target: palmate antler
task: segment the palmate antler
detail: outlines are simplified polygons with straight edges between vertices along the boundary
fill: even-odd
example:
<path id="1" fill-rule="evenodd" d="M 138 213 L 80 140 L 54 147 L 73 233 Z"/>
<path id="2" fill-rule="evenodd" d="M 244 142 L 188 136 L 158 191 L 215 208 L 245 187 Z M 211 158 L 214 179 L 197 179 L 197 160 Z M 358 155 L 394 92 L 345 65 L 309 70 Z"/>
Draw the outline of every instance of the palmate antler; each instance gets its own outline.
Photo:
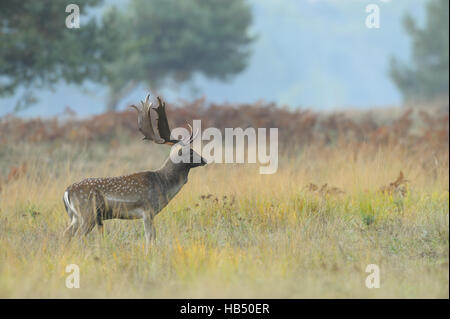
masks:
<path id="1" fill-rule="evenodd" d="M 181 140 L 176 140 L 170 139 L 171 134 L 165 109 L 165 102 L 162 101 L 160 97 L 157 97 L 158 103 L 158 108 L 152 108 L 152 103 L 148 101 L 150 98 L 150 94 L 148 94 L 145 101 L 141 101 L 142 107 L 140 108 L 134 105 L 130 105 L 138 111 L 138 125 L 140 132 L 144 135 L 144 139 L 153 141 L 158 144 L 162 144 L 173 145 L 177 143 L 181 143 L 183 145 L 188 145 L 193 139 L 192 127 L 189 125 L 191 131 L 189 139 L 186 142 Z M 155 134 L 152 123 L 151 118 L 151 109 L 155 110 L 158 115 L 157 122 L 157 130 L 158 134 Z"/>
<path id="2" fill-rule="evenodd" d="M 141 107 L 133 106 L 138 112 L 138 126 L 145 139 L 153 141 L 159 144 L 178 145 L 171 150 L 171 154 L 159 170 L 141 172 L 119 177 L 89 178 L 69 186 L 64 193 L 63 198 L 66 210 L 71 220 L 69 225 L 64 234 L 69 239 L 76 235 L 86 235 L 97 225 L 99 231 L 103 234 L 103 220 L 116 218 L 123 219 L 143 219 L 147 251 L 151 240 L 155 237 L 155 228 L 153 224 L 153 219 L 170 201 L 186 183 L 190 169 L 208 164 L 206 160 L 197 153 L 190 147 L 190 143 L 193 139 L 191 127 L 191 136 L 181 141 L 170 139 L 171 134 L 165 110 L 165 105 L 162 100 L 158 98 L 159 107 L 153 109 L 149 95 L 141 103 Z M 171 159 L 173 154 L 185 155 L 185 151 L 189 151 L 189 161 L 176 162 Z M 153 129 L 151 115 L 152 109 L 158 114 L 157 125 L 157 133 Z M 96 218 L 92 218 L 92 212 L 96 212 Z M 198 155 L 200 161 L 195 160 Z M 182 147 L 178 148 L 179 143 Z"/>

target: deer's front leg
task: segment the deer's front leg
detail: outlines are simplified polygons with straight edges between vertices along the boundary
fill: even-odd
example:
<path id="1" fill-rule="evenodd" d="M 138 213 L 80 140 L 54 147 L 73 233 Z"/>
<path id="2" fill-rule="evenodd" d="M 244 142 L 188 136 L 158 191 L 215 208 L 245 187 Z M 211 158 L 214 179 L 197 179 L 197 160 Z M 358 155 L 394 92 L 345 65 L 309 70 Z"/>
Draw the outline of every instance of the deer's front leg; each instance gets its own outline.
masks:
<path id="1" fill-rule="evenodd" d="M 153 224 L 153 217 L 152 215 L 147 213 L 147 214 L 144 215 L 144 227 L 146 243 L 147 252 L 151 242 L 156 236 L 155 228 Z"/>

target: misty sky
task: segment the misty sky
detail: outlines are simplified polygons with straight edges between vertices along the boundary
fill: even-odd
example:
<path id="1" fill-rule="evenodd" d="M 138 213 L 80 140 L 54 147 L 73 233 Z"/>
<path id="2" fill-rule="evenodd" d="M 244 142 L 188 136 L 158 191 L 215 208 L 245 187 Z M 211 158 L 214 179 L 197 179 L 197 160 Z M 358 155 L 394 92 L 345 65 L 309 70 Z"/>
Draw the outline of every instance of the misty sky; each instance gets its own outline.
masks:
<path id="1" fill-rule="evenodd" d="M 251 0 L 254 19 L 252 33 L 257 34 L 259 39 L 253 44 L 253 54 L 247 69 L 227 83 L 214 81 L 197 76 L 194 83 L 160 91 L 166 100 L 189 99 L 204 96 L 211 102 L 254 102 L 261 99 L 295 107 L 322 109 L 353 107 L 363 108 L 389 105 L 401 103 L 401 96 L 388 75 L 389 57 L 394 56 L 407 61 L 410 55 L 410 40 L 402 27 L 402 17 L 408 12 L 421 23 L 424 16 L 426 0 L 302 0 Z M 82 116 L 103 112 L 105 105 L 106 89 L 100 86 L 87 84 L 82 88 L 61 83 L 55 89 L 37 92 L 39 102 L 20 114 L 24 116 L 49 116 L 61 114 L 68 105 Z M 370 2 L 380 6 L 381 29 L 368 29 L 365 25 L 366 14 L 365 9 Z M 149 90 L 144 85 L 120 101 L 120 109 L 144 97 Z M 12 98 L 0 98 L 0 115 L 11 112 L 22 91 L 18 91 Z M 120 3 L 119 7 L 124 7 L 124 2 L 110 0 L 105 2 L 104 7 Z"/>

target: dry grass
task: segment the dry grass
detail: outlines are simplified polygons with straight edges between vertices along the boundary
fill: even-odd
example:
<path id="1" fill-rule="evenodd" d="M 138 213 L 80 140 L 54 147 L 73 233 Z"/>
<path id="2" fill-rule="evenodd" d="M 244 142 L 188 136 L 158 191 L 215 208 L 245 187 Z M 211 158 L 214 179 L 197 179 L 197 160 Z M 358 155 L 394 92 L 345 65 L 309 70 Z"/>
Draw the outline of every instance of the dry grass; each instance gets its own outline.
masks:
<path id="1" fill-rule="evenodd" d="M 273 175 L 259 175 L 257 165 L 216 164 L 193 170 L 188 183 L 176 197 L 156 218 L 157 240 L 148 256 L 144 254 L 142 221 L 109 221 L 105 222 L 106 238 L 100 239 L 95 231 L 85 240 L 65 245 L 60 235 L 69 221 L 63 207 L 62 195 L 66 186 L 87 176 L 110 176 L 158 168 L 169 150 L 137 140 L 132 142 L 75 144 L 62 141 L 35 144 L 27 142 L 1 145 L 0 158 L 4 177 L 0 194 L 0 297 L 20 297 L 95 298 L 100 297 L 141 298 L 188 297 L 359 298 L 449 298 L 449 186 L 448 149 L 430 158 L 425 154 L 412 155 L 399 147 L 361 145 L 356 151 L 352 146 L 316 148 L 309 147 L 281 158 L 278 172 Z M 80 266 L 81 273 L 81 289 L 65 288 L 65 266 L 74 263 Z M 369 264 L 379 264 L 381 273 L 381 289 L 365 288 L 365 267 Z M 401 170 L 408 182 L 401 191 L 381 192 L 383 186 L 389 187 Z"/>

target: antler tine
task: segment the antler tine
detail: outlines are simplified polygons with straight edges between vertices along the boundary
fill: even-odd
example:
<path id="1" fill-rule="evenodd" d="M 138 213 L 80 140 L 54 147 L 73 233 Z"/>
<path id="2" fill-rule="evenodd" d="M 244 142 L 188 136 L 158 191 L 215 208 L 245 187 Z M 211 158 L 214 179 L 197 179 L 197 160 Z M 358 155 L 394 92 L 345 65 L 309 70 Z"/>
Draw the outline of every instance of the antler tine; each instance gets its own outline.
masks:
<path id="1" fill-rule="evenodd" d="M 199 129 L 197 129 L 193 134 L 191 133 L 191 141 L 194 141 L 199 133 Z M 192 126 L 191 128 L 191 132 L 192 132 Z"/>
<path id="2" fill-rule="evenodd" d="M 177 143 L 181 141 L 177 140 L 174 140 L 170 139 L 171 134 L 165 109 L 165 103 L 158 95 L 157 97 L 158 103 L 158 107 L 154 108 L 153 109 L 157 112 L 158 116 L 157 123 L 157 130 L 160 137 L 164 140 L 161 144 L 165 144 L 172 145 Z"/>
<path id="3" fill-rule="evenodd" d="M 149 103 L 150 94 L 149 93 L 146 97 L 145 101 L 142 101 L 141 99 L 141 103 L 143 107 L 146 111 L 150 109 L 152 105 L 152 102 Z"/>
<path id="4" fill-rule="evenodd" d="M 135 108 L 138 112 L 138 125 L 140 132 L 144 135 L 144 139 L 151 140 L 159 144 L 165 143 L 161 138 L 156 135 L 153 129 L 151 118 L 151 103 L 149 103 L 150 94 L 148 94 L 145 101 L 141 101 L 142 107 L 140 108 L 134 105 L 129 106 Z"/>
<path id="5" fill-rule="evenodd" d="M 182 139 L 179 143 L 183 146 L 185 146 L 189 145 L 191 141 L 190 140 L 192 136 L 192 127 L 188 122 L 188 125 L 190 129 L 190 134 L 186 137 Z"/>
<path id="6" fill-rule="evenodd" d="M 199 130 L 197 129 L 194 134 L 192 126 L 189 123 L 187 124 L 190 130 L 190 132 L 189 137 L 186 138 L 181 141 L 180 142 L 181 145 L 186 146 L 190 145 L 196 138 L 199 132 Z"/>
<path id="7" fill-rule="evenodd" d="M 165 102 L 159 97 L 161 96 L 157 96 L 157 98 L 159 106 L 165 108 Z"/>

